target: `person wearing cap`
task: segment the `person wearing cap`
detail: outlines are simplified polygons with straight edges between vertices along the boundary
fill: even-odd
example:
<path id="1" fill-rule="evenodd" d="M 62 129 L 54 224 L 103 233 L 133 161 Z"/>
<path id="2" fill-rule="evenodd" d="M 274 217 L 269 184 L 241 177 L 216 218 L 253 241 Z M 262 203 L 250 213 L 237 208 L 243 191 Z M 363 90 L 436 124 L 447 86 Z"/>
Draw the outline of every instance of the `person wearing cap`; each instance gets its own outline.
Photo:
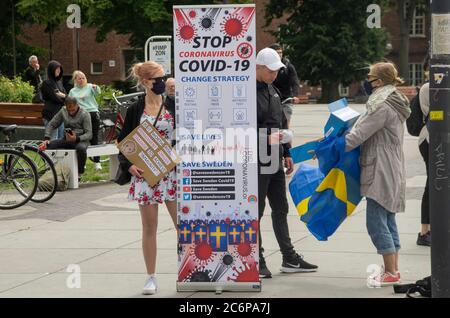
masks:
<path id="1" fill-rule="evenodd" d="M 274 86 L 280 91 L 282 100 L 286 100 L 288 98 L 293 98 L 291 103 L 287 103 L 283 104 L 283 110 L 287 118 L 288 126 L 290 126 L 290 120 L 293 112 L 293 108 L 292 104 L 296 104 L 300 101 L 298 97 L 299 93 L 299 82 L 296 70 L 293 64 L 283 54 L 283 50 L 280 44 L 274 43 L 269 47 L 276 51 L 279 55 L 281 59 L 281 62 L 286 66 L 279 70 L 277 77 L 273 83 Z"/>
<path id="2" fill-rule="evenodd" d="M 283 136 L 279 129 L 287 129 L 287 120 L 282 108 L 280 95 L 272 84 L 276 78 L 279 70 L 285 66 L 281 61 L 280 57 L 276 51 L 270 48 L 264 48 L 257 54 L 256 61 L 257 96 L 257 120 L 259 147 L 258 160 L 258 177 L 259 195 L 258 208 L 260 221 L 264 213 L 266 196 L 272 209 L 272 222 L 275 235 L 283 257 L 281 271 L 286 273 L 303 272 L 315 272 L 318 266 L 310 264 L 303 260 L 303 256 L 297 254 L 291 242 L 287 220 L 287 215 L 289 211 L 286 190 L 285 174 L 292 173 L 294 165 L 289 153 L 290 144 L 282 142 Z M 259 272 L 261 278 L 270 278 L 272 274 L 267 267 L 263 254 L 261 232 L 259 228 L 260 265 Z M 287 168 L 285 173 L 282 164 Z"/>

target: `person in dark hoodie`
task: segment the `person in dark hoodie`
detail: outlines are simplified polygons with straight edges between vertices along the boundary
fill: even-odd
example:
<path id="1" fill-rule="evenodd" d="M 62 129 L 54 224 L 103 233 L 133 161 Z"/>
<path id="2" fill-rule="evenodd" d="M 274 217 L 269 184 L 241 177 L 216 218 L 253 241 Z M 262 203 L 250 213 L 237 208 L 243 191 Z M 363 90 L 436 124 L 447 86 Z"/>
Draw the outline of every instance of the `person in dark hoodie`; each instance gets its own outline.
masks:
<path id="1" fill-rule="evenodd" d="M 369 287 L 379 287 L 397 284 L 400 282 L 400 273 L 398 267 L 400 240 L 395 217 L 397 212 L 404 212 L 405 208 L 406 183 L 405 160 L 403 151 L 404 133 L 404 125 L 411 112 L 407 97 L 396 89 L 396 85 L 404 83 L 398 76 L 398 72 L 392 63 L 381 62 L 372 65 L 364 86 L 369 97 L 366 106 L 367 112 L 360 117 L 358 121 L 349 133 L 341 138 L 345 140 L 346 152 L 361 145 L 360 164 L 361 168 L 360 185 L 361 195 L 366 197 L 367 201 L 366 216 L 366 224 L 369 235 L 379 254 L 382 255 L 384 264 L 377 275 L 369 278 L 367 283 Z"/>
<path id="2" fill-rule="evenodd" d="M 47 72 L 47 79 L 43 82 L 41 86 L 42 98 L 44 101 L 44 107 L 42 113 L 42 115 L 45 127 L 47 127 L 49 123 L 53 118 L 61 109 L 64 105 L 64 101 L 66 97 L 66 92 L 62 84 L 61 80 L 63 76 L 63 69 L 60 63 L 53 60 L 48 63 Z M 51 132 L 50 136 L 51 140 L 61 139 L 64 138 L 64 125 L 61 125 L 56 129 Z"/>
<path id="3" fill-rule="evenodd" d="M 293 98 L 292 102 L 283 104 L 283 110 L 286 116 L 288 123 L 288 128 L 290 125 L 290 121 L 293 111 L 293 104 L 298 104 L 300 100 L 298 99 L 299 91 L 299 82 L 296 70 L 293 64 L 289 60 L 288 58 L 283 55 L 283 50 L 280 44 L 274 43 L 269 47 L 276 51 L 280 55 L 281 61 L 285 66 L 278 73 L 277 77 L 273 83 L 273 85 L 280 91 L 281 95 L 281 100 L 283 101 L 288 98 Z"/>

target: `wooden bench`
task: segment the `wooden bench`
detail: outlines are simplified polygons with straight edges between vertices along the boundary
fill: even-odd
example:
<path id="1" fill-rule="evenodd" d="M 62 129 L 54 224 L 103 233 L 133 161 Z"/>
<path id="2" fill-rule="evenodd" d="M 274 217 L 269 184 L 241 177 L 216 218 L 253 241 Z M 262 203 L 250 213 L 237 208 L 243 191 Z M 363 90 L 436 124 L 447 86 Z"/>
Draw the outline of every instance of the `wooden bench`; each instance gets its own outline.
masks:
<path id="1" fill-rule="evenodd" d="M 71 172 L 71 176 L 69 182 L 69 189 L 75 189 L 79 188 L 78 175 L 78 166 L 76 152 L 75 150 L 58 149 L 54 150 L 46 150 L 46 152 L 54 161 L 59 162 L 69 167 Z M 104 156 L 109 156 L 109 170 L 110 180 L 113 180 L 115 178 L 117 171 L 119 167 L 118 157 L 119 151 L 115 144 L 107 144 L 103 145 L 89 146 L 87 150 L 87 157 Z"/>
<path id="2" fill-rule="evenodd" d="M 0 103 L 0 124 L 6 125 L 15 124 L 23 126 L 43 126 L 42 113 L 43 108 L 44 104 L 17 103 Z"/>

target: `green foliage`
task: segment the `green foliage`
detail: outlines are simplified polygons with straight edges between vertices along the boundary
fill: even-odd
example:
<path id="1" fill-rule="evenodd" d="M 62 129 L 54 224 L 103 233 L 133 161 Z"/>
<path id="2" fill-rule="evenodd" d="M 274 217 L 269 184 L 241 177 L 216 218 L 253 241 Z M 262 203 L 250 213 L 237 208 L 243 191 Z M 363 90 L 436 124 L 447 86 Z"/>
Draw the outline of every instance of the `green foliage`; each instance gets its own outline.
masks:
<path id="1" fill-rule="evenodd" d="M 86 0 L 82 2 L 86 5 L 87 18 L 89 25 L 97 27 L 97 40 L 102 41 L 106 39 L 106 35 L 111 31 L 115 31 L 120 34 L 130 34 L 130 44 L 134 47 L 142 47 L 147 39 L 153 35 L 171 35 L 173 30 L 172 13 L 172 9 L 173 5 L 195 5 L 223 3 L 223 1 L 205 0 L 167 0 L 163 1 L 159 0 L 117 0 L 113 1 L 109 0 Z M 239 0 L 237 1 L 228 1 L 228 3 L 254 3 L 250 0 Z"/>
<path id="2" fill-rule="evenodd" d="M 101 91 L 101 93 L 95 96 L 95 97 L 100 109 L 103 108 L 112 106 L 114 104 L 113 99 L 113 94 L 114 92 L 116 96 L 119 96 L 123 94 L 122 91 L 118 90 L 114 88 L 110 85 L 100 85 Z"/>
<path id="3" fill-rule="evenodd" d="M 35 93 L 34 91 L 34 87 L 29 84 L 28 82 L 24 82 L 20 77 L 16 77 L 11 80 L 5 77 L 1 76 L 0 79 L 0 102 L 6 102 L 27 103 L 31 103 L 33 97 Z"/>
<path id="4" fill-rule="evenodd" d="M 368 29 L 366 22 L 369 15 L 366 11 L 369 4 L 378 2 L 373 0 L 339 0 L 333 1 L 311 0 L 301 2 L 292 0 L 271 0 L 267 8 L 266 17 L 268 24 L 273 18 L 280 17 L 284 14 L 288 15 L 287 23 L 280 26 L 278 31 L 274 33 L 280 43 L 286 47 L 285 53 L 296 67 L 299 77 L 303 80 L 308 80 L 311 85 L 327 85 L 339 83 L 346 85 L 364 78 L 367 73 L 364 69 L 374 62 L 380 60 L 385 56 L 386 50 L 387 35 L 384 29 Z"/>
<path id="5" fill-rule="evenodd" d="M 16 70 L 17 74 L 14 74 L 13 49 L 13 42 L 12 38 L 13 34 L 12 21 L 12 4 L 9 2 L 3 6 L 0 11 L 0 75 L 11 77 L 21 73 L 28 65 L 28 57 L 34 54 L 40 56 L 45 53 L 44 50 L 33 47 L 25 44 L 19 40 L 20 37 L 23 33 L 20 26 L 28 20 L 15 10 L 15 21 L 14 32 L 16 36 Z"/>

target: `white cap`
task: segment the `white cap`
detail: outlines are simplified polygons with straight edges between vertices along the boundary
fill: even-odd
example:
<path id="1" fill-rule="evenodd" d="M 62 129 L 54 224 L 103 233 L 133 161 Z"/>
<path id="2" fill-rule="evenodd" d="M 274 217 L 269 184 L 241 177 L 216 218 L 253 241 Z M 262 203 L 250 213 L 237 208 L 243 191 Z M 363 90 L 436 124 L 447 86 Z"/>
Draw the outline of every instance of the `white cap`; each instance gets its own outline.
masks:
<path id="1" fill-rule="evenodd" d="M 256 64 L 259 65 L 263 65 L 267 67 L 272 71 L 276 71 L 284 67 L 286 67 L 281 61 L 281 59 L 278 53 L 274 50 L 270 48 L 264 48 L 258 52 L 256 59 Z"/>

